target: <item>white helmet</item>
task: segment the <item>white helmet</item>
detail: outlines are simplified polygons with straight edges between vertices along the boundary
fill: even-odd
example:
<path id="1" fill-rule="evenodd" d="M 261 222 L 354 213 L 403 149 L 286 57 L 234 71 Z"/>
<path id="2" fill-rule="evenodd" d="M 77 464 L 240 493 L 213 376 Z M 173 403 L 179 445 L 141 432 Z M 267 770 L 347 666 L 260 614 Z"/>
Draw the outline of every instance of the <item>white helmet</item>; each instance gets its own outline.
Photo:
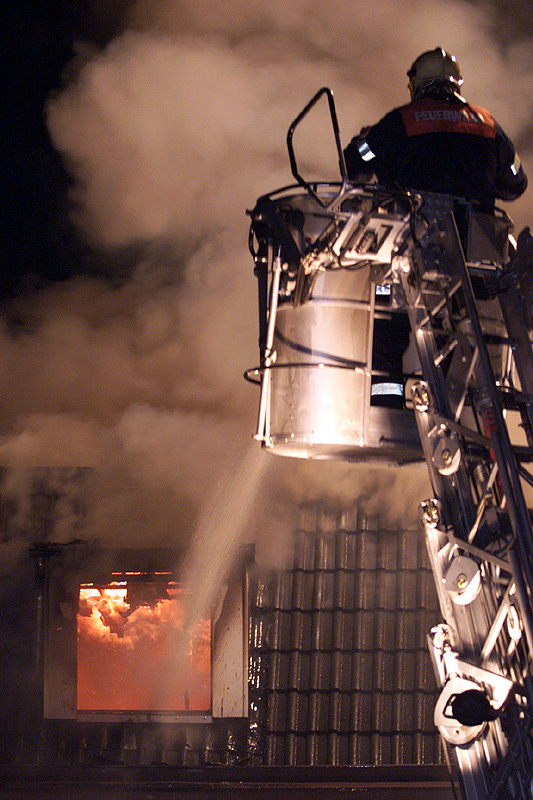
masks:
<path id="1" fill-rule="evenodd" d="M 449 54 L 440 47 L 433 50 L 424 52 L 415 60 L 407 73 L 409 80 L 409 88 L 412 100 L 434 87 L 446 90 L 454 94 L 460 95 L 460 88 L 463 82 L 459 66 L 454 55 Z"/>

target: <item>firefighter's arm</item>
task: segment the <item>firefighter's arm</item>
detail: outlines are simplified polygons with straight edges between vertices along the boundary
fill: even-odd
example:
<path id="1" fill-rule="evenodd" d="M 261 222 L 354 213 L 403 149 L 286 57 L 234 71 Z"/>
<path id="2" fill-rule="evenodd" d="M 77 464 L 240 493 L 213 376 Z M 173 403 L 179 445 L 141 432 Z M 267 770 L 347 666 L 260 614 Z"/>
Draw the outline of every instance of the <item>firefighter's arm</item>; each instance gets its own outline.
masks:
<path id="1" fill-rule="evenodd" d="M 523 194 L 526 189 L 528 184 L 528 180 L 518 155 L 511 141 L 497 124 L 497 150 L 499 171 L 496 189 L 496 193 L 499 198 L 506 201 L 511 201 L 516 199 Z"/>
<path id="2" fill-rule="evenodd" d="M 344 151 L 348 177 L 352 181 L 356 183 L 370 183 L 374 177 L 373 162 L 376 157 L 365 138 L 372 128 L 364 127 L 357 136 L 354 137 Z"/>

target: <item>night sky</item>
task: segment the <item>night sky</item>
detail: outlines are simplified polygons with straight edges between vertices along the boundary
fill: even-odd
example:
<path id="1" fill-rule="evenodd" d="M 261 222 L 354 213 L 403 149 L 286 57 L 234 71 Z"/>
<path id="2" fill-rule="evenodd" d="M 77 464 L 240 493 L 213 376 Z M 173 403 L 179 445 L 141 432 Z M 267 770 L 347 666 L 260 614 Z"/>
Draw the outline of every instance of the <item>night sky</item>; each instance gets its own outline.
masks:
<path id="1" fill-rule="evenodd" d="M 30 0 L 10 7 L 4 29 L 3 44 L 8 79 L 6 83 L 4 119 L 7 123 L 5 142 L 4 232 L 0 273 L 0 296 L 10 296 L 16 290 L 27 290 L 46 281 L 63 279 L 96 263 L 94 256 L 85 246 L 70 218 L 68 192 L 72 179 L 61 157 L 52 144 L 45 120 L 45 109 L 49 97 L 60 90 L 66 79 L 65 71 L 73 61 L 78 43 L 83 42 L 96 49 L 104 46 L 121 28 L 125 11 L 121 3 L 110 3 L 106 15 L 91 0 L 44 0 Z"/>

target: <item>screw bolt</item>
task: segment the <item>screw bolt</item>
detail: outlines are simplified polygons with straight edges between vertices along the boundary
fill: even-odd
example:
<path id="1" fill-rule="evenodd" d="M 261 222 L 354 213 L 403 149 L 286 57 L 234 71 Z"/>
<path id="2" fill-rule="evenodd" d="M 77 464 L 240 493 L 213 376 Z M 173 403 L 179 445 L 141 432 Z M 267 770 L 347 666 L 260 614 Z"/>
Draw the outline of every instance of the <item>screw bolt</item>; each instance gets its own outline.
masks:
<path id="1" fill-rule="evenodd" d="M 437 525 L 439 522 L 439 510 L 437 505 L 434 500 L 430 500 L 423 503 L 422 506 L 423 512 L 426 522 L 432 525 Z"/>
<path id="2" fill-rule="evenodd" d="M 466 575 L 462 573 L 462 574 L 458 575 L 457 580 L 457 585 L 458 589 L 462 590 L 466 588 L 468 585 L 468 580 Z"/>
<path id="3" fill-rule="evenodd" d="M 429 407 L 430 402 L 430 398 L 429 393 L 427 389 L 424 385 L 419 384 L 414 386 L 412 391 L 413 403 L 417 411 L 427 411 Z"/>
<path id="4" fill-rule="evenodd" d="M 447 466 L 452 462 L 452 457 L 453 459 L 452 452 L 448 449 L 444 449 L 442 453 L 442 459 L 443 463 Z"/>

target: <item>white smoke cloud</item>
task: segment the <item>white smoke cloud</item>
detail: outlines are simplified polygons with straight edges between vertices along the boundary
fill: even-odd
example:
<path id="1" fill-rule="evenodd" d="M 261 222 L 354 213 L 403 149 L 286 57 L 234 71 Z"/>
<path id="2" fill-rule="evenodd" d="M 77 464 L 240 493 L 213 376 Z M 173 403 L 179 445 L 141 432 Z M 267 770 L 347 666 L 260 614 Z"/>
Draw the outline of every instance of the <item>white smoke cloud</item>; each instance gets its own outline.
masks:
<path id="1" fill-rule="evenodd" d="M 405 69 L 422 50 L 440 45 L 456 53 L 465 77 L 465 94 L 475 102 L 486 104 L 514 136 L 528 122 L 533 75 L 528 41 L 501 53 L 489 34 L 490 13 L 466 2 L 407 0 L 381 3 L 256 0 L 218 4 L 202 0 L 139 0 L 131 6 L 127 30 L 89 60 L 65 89 L 49 101 L 48 124 L 53 140 L 76 180 L 73 196 L 77 222 L 92 243 L 111 250 L 144 243 L 147 256 L 129 280 L 116 289 L 97 279 L 77 278 L 18 301 L 6 310 L 1 339 L 0 464 L 15 469 L 27 467 L 93 466 L 91 533 L 104 541 L 154 544 L 187 537 L 210 489 L 230 462 L 228 452 L 247 447 L 253 430 L 257 392 L 241 379 L 244 369 L 257 363 L 256 299 L 245 212 L 260 194 L 291 182 L 284 140 L 288 125 L 318 88 L 327 84 L 335 91 L 344 145 L 359 129 L 407 99 Z M 341 507 L 361 496 L 370 514 L 381 510 L 389 523 L 414 519 L 418 501 L 427 493 L 424 473 L 408 481 L 397 471 L 365 471 L 345 465 L 288 463 L 273 458 L 251 529 L 269 532 L 269 542 L 281 541 L 298 502 L 321 498 Z M 331 180 L 330 129 L 319 114 L 305 140 L 304 166 Z M 167 265 L 150 261 L 150 246 L 169 253 Z M 514 217 L 527 223 L 527 199 Z"/>

